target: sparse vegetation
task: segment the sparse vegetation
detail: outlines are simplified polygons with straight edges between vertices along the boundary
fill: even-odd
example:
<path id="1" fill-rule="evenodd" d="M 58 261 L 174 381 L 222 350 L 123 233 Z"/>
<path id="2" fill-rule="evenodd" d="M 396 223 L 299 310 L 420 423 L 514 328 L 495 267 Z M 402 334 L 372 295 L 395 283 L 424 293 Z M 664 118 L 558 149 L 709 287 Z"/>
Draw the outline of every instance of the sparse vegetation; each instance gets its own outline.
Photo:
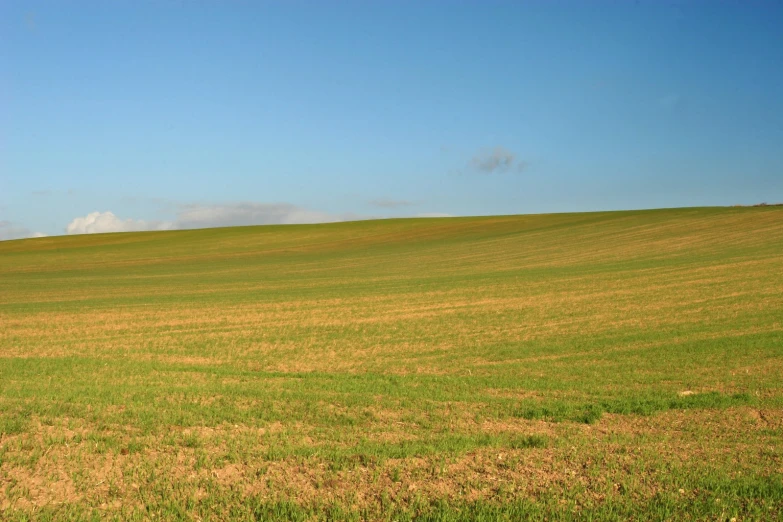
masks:
<path id="1" fill-rule="evenodd" d="M 65 520 L 103 518 L 129 520 L 376 520 L 661 519 L 772 520 L 783 514 L 783 208 L 712 208 L 527 216 L 376 221 L 307 226 L 261 227 L 45 238 L 0 243 L 0 520 Z"/>

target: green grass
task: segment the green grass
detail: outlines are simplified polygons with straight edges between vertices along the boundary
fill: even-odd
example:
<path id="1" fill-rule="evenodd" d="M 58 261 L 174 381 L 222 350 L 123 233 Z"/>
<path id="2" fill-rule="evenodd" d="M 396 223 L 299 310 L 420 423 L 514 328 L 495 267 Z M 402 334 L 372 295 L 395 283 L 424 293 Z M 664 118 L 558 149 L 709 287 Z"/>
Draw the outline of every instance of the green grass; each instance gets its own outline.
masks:
<path id="1" fill-rule="evenodd" d="M 391 220 L 300 226 L 275 226 L 41 238 L 0 243 L 0 520 L 129 519 L 200 520 L 329 519 L 439 520 L 554 519 L 772 519 L 783 514 L 783 207 L 700 208 L 528 216 Z"/>

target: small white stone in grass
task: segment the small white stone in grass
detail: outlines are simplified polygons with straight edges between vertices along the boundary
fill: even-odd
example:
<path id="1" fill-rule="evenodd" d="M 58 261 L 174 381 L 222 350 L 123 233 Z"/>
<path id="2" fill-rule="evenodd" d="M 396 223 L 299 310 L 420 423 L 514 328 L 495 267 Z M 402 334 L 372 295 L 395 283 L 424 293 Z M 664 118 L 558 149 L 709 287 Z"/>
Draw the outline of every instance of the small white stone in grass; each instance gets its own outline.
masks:
<path id="1" fill-rule="evenodd" d="M 683 489 L 679 489 L 679 493 L 682 494 L 686 493 L 685 492 L 685 490 Z"/>

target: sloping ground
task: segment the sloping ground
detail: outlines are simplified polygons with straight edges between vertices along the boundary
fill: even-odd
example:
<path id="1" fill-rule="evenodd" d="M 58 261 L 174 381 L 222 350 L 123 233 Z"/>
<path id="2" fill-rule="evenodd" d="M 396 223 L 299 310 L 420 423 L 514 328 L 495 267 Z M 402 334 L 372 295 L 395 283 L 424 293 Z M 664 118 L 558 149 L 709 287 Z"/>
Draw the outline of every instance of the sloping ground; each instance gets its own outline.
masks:
<path id="1" fill-rule="evenodd" d="M 601 518 L 730 517 L 770 519 L 783 513 L 783 207 L 703 208 L 624 212 L 382 221 L 58 237 L 0 243 L 0 519 L 31 516 L 64 519 L 101 514 L 123 518 L 363 518 L 594 517 Z"/>

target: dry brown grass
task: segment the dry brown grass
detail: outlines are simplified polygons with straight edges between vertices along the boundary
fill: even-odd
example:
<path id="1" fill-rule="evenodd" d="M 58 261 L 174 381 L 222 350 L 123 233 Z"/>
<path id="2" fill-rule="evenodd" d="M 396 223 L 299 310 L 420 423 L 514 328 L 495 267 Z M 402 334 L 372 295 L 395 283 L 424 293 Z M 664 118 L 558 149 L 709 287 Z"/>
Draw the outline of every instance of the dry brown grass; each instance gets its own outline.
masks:
<path id="1" fill-rule="evenodd" d="M 166 445 L 160 437 L 148 439 L 144 450 L 128 454 L 126 450 L 96 452 L 86 437 L 92 428 L 85 426 L 75 430 L 62 426 L 45 426 L 38 423 L 30 433 L 3 439 L 9 461 L 27 456 L 31 450 L 44 450 L 34 464 L 3 465 L 5 481 L 13 487 L 0 490 L 0 509 L 84 502 L 110 510 L 121 505 L 143 504 L 145 478 L 138 470 L 151 470 L 190 491 L 195 497 L 206 495 L 205 486 L 212 483 L 223 488 L 239 488 L 246 494 L 274 498 L 294 498 L 303 503 L 334 499 L 362 508 L 377 502 L 383 494 L 404 503 L 417 494 L 430 498 L 474 500 L 523 495 L 533 498 L 559 488 L 566 490 L 578 483 L 586 493 L 585 499 L 601 502 L 618 493 L 615 484 L 641 481 L 637 494 L 653 497 L 659 487 L 659 475 L 669 466 L 698 468 L 708 462 L 733 468 L 739 474 L 750 471 L 760 452 L 774 452 L 769 472 L 783 473 L 783 453 L 765 433 L 783 429 L 783 413 L 778 409 L 741 408 L 718 411 L 671 411 L 648 417 L 608 415 L 598 425 L 577 425 L 518 420 L 481 423 L 480 430 L 489 433 L 545 435 L 551 441 L 549 447 L 528 449 L 484 448 L 454 457 L 413 457 L 372 464 L 357 463 L 344 470 L 332 470 L 328 461 L 318 458 L 294 458 L 265 462 L 249 457 L 204 467 L 196 465 L 200 453 L 215 458 L 225 453 L 227 440 L 256 436 L 263 446 L 264 435 L 285 429 L 278 423 L 259 429 L 242 426 L 186 429 L 181 434 L 198 436 L 201 446 L 195 449 Z M 383 429 L 376 432 L 380 440 L 407 440 L 411 435 L 382 415 Z M 648 477 L 638 475 L 640 465 L 651 455 L 657 455 L 653 469 L 646 463 Z M 306 436 L 302 443 L 313 443 Z M 49 444 L 55 437 L 60 443 Z"/>

